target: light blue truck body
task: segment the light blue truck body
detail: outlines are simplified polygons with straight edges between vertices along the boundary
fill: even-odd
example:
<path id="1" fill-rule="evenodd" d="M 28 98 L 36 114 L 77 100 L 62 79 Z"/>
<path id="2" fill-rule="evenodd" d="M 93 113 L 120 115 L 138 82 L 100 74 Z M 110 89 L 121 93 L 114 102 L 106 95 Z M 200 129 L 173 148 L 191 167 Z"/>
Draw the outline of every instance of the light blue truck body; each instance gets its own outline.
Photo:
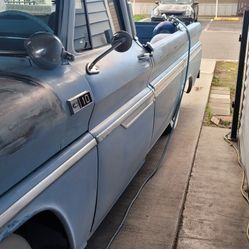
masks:
<path id="1" fill-rule="evenodd" d="M 188 40 L 184 28 L 151 43 L 154 51 L 149 56 L 135 37 L 141 30 L 135 30 L 130 11 L 130 7 L 125 0 L 119 0 L 120 18 L 122 18 L 123 28 L 134 38 L 130 49 L 126 53 L 111 52 L 98 63 L 100 73 L 91 76 L 86 73 L 86 65 L 107 49 L 109 45 L 87 50 L 80 53 L 75 52 L 73 38 L 77 29 L 74 28 L 77 21 L 74 14 L 75 1 L 60 1 L 61 25 L 57 35 L 61 40 L 67 51 L 75 55 L 75 60 L 61 65 L 53 70 L 44 70 L 33 64 L 28 57 L 0 56 L 0 242 L 36 216 L 42 213 L 51 213 L 57 217 L 65 231 L 70 247 L 78 249 L 86 247 L 88 240 L 130 182 L 142 165 L 147 154 L 170 123 L 184 83 L 188 52 Z M 191 36 L 191 53 L 188 77 L 195 81 L 199 72 L 201 57 L 201 47 L 199 39 L 201 28 L 200 23 L 194 23 L 188 26 Z M 67 101 L 87 91 L 92 98 L 90 103 L 74 114 Z M 107 8 L 104 1 L 96 1 L 96 3 Z"/>

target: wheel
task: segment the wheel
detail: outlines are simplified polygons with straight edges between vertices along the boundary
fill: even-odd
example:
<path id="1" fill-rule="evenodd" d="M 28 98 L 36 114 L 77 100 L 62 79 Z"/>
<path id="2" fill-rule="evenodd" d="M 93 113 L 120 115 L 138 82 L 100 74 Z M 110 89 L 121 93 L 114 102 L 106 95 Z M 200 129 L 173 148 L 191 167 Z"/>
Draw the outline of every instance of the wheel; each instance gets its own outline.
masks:
<path id="1" fill-rule="evenodd" d="M 178 110 L 178 113 L 177 111 L 175 122 L 173 122 L 173 117 L 171 121 L 163 133 L 163 135 L 167 135 L 171 133 L 176 127 L 179 119 L 180 110 Z"/>
<path id="2" fill-rule="evenodd" d="M 12 234 L 0 243 L 0 249 L 32 249 L 28 242 L 21 236 L 16 234 Z"/>

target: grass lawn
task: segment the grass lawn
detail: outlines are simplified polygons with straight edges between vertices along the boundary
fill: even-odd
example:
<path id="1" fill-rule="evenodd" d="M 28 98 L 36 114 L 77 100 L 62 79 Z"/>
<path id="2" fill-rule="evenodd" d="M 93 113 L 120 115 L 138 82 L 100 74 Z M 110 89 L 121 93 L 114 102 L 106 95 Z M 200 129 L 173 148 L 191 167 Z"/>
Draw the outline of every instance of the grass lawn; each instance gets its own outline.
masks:
<path id="1" fill-rule="evenodd" d="M 216 64 L 216 66 L 212 83 L 212 86 L 222 87 L 226 87 L 230 88 L 231 94 L 231 99 L 233 100 L 235 95 L 236 85 L 237 76 L 238 64 L 237 62 L 230 62 L 218 61 Z"/>
<path id="2" fill-rule="evenodd" d="M 135 22 L 137 21 L 141 21 L 140 20 L 150 17 L 147 15 L 134 15 L 133 18 Z"/>
<path id="3" fill-rule="evenodd" d="M 231 103 L 233 102 L 235 95 L 237 76 L 238 64 L 239 63 L 235 62 L 217 61 L 213 79 L 212 84 L 212 86 L 217 87 L 228 87 L 230 90 Z M 209 106 L 210 105 L 207 105 L 204 120 L 204 125 L 210 126 L 213 125 L 211 121 L 211 119 L 213 116 L 212 112 Z M 224 121 L 221 125 L 225 127 L 230 127 L 231 123 L 226 121 Z"/>

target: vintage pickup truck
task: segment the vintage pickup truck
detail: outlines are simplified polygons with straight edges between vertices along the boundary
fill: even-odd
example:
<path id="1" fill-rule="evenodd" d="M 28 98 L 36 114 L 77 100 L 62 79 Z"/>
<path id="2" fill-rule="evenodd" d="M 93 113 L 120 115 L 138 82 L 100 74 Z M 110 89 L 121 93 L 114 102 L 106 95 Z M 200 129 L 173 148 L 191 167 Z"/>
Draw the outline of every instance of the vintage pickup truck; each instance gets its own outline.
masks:
<path id="1" fill-rule="evenodd" d="M 126 0 L 85 0 L 2 1 L 0 12 L 0 239 L 0 249 L 85 248 L 88 240 L 143 164 L 147 154 L 166 129 L 171 127 L 171 123 L 184 86 L 186 71 L 189 85 L 195 81 L 199 72 L 201 57 L 201 45 L 199 39 L 201 28 L 199 22 L 188 26 L 192 47 L 188 50 L 189 40 L 185 28 L 175 22 L 167 22 L 166 28 L 175 24 L 175 32 L 154 32 L 162 30 L 133 22 L 130 5 Z M 189 57 L 189 71 L 186 70 Z"/>

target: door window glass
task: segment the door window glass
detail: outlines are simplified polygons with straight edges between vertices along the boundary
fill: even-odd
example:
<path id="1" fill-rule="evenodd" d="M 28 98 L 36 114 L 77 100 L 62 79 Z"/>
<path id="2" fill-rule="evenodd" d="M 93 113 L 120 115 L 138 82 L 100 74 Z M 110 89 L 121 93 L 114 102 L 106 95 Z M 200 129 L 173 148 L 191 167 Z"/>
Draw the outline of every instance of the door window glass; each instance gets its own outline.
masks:
<path id="1" fill-rule="evenodd" d="M 0 16 L 1 22 L 0 31 L 2 31 L 4 26 L 14 33 L 16 29 L 25 30 L 25 27 L 33 28 L 29 26 L 39 26 L 37 25 L 43 26 L 47 25 L 51 29 L 54 31 L 56 30 L 56 17 L 55 19 L 56 11 L 56 1 L 50 0 L 0 0 Z M 41 26 L 40 31 L 43 31 L 43 28 Z"/>
<path id="2" fill-rule="evenodd" d="M 118 10 L 116 5 L 115 5 L 113 0 L 108 0 L 108 5 L 110 12 L 111 19 L 113 26 L 114 31 L 116 32 L 121 30 L 122 29 L 120 23 L 118 16 Z"/>
<path id="3" fill-rule="evenodd" d="M 76 0 L 75 5 L 75 18 L 74 37 L 74 47 L 75 51 L 79 52 L 86 49 L 90 49 L 91 47 L 91 42 L 89 34 L 89 28 L 87 19 L 85 2 L 84 2 L 81 0 Z"/>
<path id="4" fill-rule="evenodd" d="M 24 40 L 29 37 L 33 34 L 40 31 L 45 32 L 56 33 L 57 28 L 56 5 L 56 1 L 48 0 L 0 0 L 0 50 L 11 50 L 15 51 L 24 49 Z"/>
<path id="5" fill-rule="evenodd" d="M 74 48 L 78 52 L 87 49 L 95 48 L 103 46 L 109 43 L 113 33 L 121 29 L 119 23 L 117 9 L 114 4 L 114 0 L 88 0 L 84 1 L 80 0 L 76 0 L 75 21 Z"/>

